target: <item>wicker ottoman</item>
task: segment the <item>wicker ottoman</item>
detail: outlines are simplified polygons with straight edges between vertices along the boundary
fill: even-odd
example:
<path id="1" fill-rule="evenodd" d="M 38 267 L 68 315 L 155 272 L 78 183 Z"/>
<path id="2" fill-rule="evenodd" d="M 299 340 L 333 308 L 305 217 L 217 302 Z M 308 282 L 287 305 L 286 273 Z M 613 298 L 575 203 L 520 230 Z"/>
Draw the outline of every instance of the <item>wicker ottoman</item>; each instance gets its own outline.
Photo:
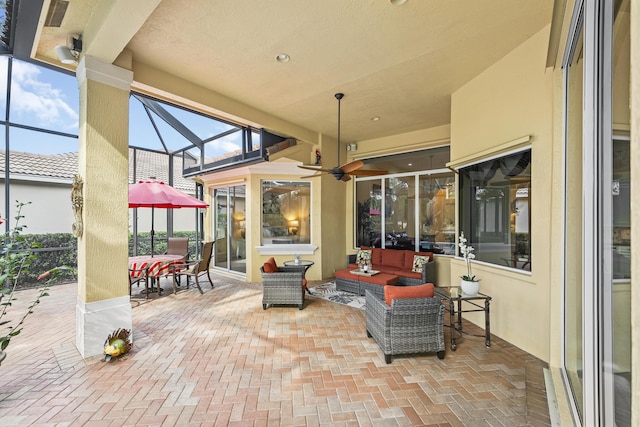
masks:
<path id="1" fill-rule="evenodd" d="M 380 298 L 384 298 L 384 285 L 391 285 L 395 284 L 399 281 L 399 277 L 395 275 L 383 273 L 381 273 L 371 276 L 359 276 L 359 281 L 360 287 L 359 291 L 360 295 L 365 295 L 367 289 Z"/>
<path id="2" fill-rule="evenodd" d="M 360 294 L 360 286 L 358 278 L 359 276 L 350 273 L 348 269 L 340 270 L 335 272 L 336 282 L 336 290 L 344 291 L 356 294 Z"/>
<path id="3" fill-rule="evenodd" d="M 389 285 L 396 284 L 399 280 L 398 276 L 384 273 L 379 273 L 371 276 L 363 275 L 357 275 L 352 273 L 348 269 L 340 270 L 335 273 L 336 281 L 336 289 L 364 296 L 367 289 L 380 297 L 384 297 L 384 285 Z"/>

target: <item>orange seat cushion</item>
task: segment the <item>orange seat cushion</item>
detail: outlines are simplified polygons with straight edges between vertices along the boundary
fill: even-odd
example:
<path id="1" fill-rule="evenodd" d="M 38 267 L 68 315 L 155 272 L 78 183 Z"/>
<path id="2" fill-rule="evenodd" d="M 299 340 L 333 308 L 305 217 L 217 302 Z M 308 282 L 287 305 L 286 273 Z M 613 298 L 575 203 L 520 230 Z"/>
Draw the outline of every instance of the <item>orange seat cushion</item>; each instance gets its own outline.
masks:
<path id="1" fill-rule="evenodd" d="M 349 269 L 342 269 L 344 270 L 339 270 L 335 272 L 335 277 L 337 278 L 341 278 L 351 280 L 357 280 L 357 276 L 353 275 L 354 274 L 349 273 Z"/>
<path id="2" fill-rule="evenodd" d="M 358 281 L 383 286 L 387 285 L 391 285 L 395 283 L 399 280 L 398 276 L 384 273 L 380 273 L 372 276 L 358 276 Z"/>
<path id="3" fill-rule="evenodd" d="M 391 307 L 393 299 L 412 298 L 431 298 L 434 294 L 434 284 L 429 283 L 417 286 L 385 286 L 384 289 L 385 302 Z"/>

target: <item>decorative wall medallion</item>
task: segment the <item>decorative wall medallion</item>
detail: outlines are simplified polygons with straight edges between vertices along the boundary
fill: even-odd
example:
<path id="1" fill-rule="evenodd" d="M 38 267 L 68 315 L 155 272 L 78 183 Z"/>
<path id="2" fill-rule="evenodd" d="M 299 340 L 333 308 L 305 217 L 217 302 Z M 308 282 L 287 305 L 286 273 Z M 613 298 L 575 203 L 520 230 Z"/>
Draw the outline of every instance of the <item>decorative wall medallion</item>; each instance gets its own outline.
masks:
<path id="1" fill-rule="evenodd" d="M 82 218 L 83 202 L 83 181 L 80 175 L 75 174 L 73 181 L 71 195 L 71 200 L 75 221 L 72 225 L 72 232 L 74 236 L 78 238 L 82 237 L 83 233 L 83 222 Z"/>

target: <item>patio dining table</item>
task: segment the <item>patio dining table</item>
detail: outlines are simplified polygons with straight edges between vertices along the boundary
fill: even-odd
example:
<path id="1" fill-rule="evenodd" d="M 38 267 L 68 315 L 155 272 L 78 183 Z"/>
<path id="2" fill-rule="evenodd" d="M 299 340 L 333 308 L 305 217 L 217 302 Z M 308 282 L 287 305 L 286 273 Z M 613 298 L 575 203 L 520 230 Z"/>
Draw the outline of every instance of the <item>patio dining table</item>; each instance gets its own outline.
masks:
<path id="1" fill-rule="evenodd" d="M 167 276 L 170 272 L 170 267 L 171 265 L 184 263 L 184 256 L 180 255 L 145 255 L 139 256 L 129 257 L 129 269 L 136 271 L 131 273 L 132 277 L 138 277 L 133 275 L 138 275 L 143 274 L 139 271 L 148 267 L 148 276 L 152 279 L 150 292 L 155 292 L 156 290 L 154 286 L 161 276 Z"/>

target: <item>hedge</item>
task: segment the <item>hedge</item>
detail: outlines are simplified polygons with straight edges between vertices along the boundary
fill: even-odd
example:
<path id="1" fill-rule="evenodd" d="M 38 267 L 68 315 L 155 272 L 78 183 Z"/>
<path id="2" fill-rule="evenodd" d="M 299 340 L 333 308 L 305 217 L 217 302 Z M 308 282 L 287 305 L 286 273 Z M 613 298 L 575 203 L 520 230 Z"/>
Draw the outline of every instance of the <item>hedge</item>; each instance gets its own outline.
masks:
<path id="1" fill-rule="evenodd" d="M 50 233 L 48 234 L 28 234 L 22 235 L 28 243 L 36 242 L 41 244 L 42 248 L 33 250 L 37 256 L 32 263 L 28 271 L 23 271 L 17 287 L 33 287 L 39 283 L 37 276 L 53 268 L 64 265 L 77 270 L 77 239 L 70 233 Z M 150 232 L 140 232 L 138 236 L 138 255 L 147 255 L 151 253 L 151 247 Z M 155 254 L 161 254 L 166 251 L 167 243 L 166 232 L 156 232 L 154 245 Z M 195 254 L 196 242 L 195 232 L 174 232 L 174 237 L 189 237 L 189 254 Z M 56 283 L 68 283 L 77 281 L 77 271 L 60 274 L 56 279 Z M 130 232 L 128 246 L 130 257 L 133 253 L 133 236 Z"/>

